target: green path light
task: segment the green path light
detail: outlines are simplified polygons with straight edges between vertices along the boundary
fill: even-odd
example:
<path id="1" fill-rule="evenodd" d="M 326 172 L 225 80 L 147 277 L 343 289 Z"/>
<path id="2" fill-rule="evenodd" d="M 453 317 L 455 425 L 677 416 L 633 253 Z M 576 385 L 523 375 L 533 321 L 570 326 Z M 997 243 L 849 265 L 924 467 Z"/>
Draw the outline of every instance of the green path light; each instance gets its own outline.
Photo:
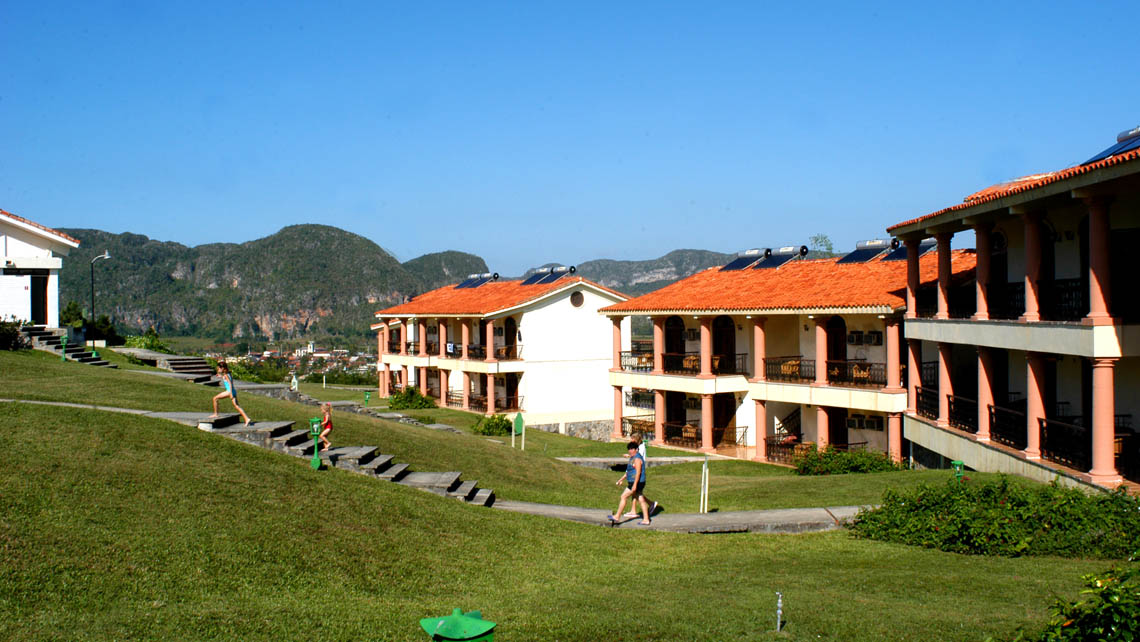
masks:
<path id="1" fill-rule="evenodd" d="M 67 340 L 67 336 L 63 336 L 61 339 L 61 362 L 66 362 Z"/>
<path id="2" fill-rule="evenodd" d="M 369 400 L 370 402 L 371 392 L 369 391 L 365 391 L 364 394 L 364 407 L 368 408 Z"/>
<path id="3" fill-rule="evenodd" d="M 319 437 L 321 430 L 321 418 L 315 417 L 309 419 L 310 427 L 310 433 L 314 441 L 314 448 L 312 458 L 310 462 L 310 467 L 314 470 L 319 470 L 321 466 L 321 460 L 319 454 Z"/>

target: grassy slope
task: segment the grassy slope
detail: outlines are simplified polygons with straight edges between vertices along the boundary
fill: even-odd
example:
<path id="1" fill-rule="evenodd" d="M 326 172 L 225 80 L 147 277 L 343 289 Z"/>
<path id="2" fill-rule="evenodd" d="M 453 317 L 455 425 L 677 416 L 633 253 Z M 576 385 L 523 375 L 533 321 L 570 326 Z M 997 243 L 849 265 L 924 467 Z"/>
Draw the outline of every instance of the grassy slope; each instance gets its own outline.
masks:
<path id="1" fill-rule="evenodd" d="M 87 410 L 0 404 L 0 429 L 13 453 L 0 474 L 0 639 L 69 639 L 425 639 L 417 619 L 448 613 L 452 607 L 478 608 L 499 625 L 498 640 L 690 639 L 977 640 L 1043 619 L 1051 594 L 1076 595 L 1079 574 L 1103 567 L 1105 563 L 1049 559 L 985 559 L 851 539 L 844 533 L 786 536 L 744 534 L 707 536 L 613 530 L 479 508 L 340 471 L 312 473 L 304 462 L 167 422 Z M 786 637 L 756 635 L 772 627 L 775 590 L 785 594 Z"/>

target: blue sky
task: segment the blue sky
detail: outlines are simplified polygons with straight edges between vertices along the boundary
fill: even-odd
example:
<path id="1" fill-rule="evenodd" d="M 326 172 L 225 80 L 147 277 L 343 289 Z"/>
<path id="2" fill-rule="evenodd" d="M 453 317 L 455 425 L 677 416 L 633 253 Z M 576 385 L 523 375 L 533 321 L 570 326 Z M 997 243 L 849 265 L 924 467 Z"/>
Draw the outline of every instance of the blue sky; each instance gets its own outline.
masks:
<path id="1" fill-rule="evenodd" d="M 544 262 L 576 263 L 595 258 L 647 259 L 680 247 L 725 251 L 798 243 L 822 231 L 841 249 L 883 233 L 886 226 L 944 207 L 991 183 L 1079 163 L 1114 142 L 1116 133 L 1140 124 L 1136 39 L 1123 35 L 1140 14 L 1138 3 L 782 3 L 456 3 L 5 2 L 0 12 L 0 207 L 49 226 L 127 231 L 186 244 L 249 241 L 295 223 L 331 224 L 373 239 L 402 260 L 448 248 L 480 254 L 493 270 L 512 275 Z"/>

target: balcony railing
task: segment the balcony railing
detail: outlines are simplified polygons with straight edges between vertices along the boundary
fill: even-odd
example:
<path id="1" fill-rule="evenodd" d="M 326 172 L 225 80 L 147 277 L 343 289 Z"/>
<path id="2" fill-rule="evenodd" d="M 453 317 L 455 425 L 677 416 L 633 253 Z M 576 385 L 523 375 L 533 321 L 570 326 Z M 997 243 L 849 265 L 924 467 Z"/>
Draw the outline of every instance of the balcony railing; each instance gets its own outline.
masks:
<path id="1" fill-rule="evenodd" d="M 939 406 L 938 393 L 937 389 L 925 387 L 918 387 L 916 390 L 915 410 L 918 415 L 928 419 L 937 419 Z"/>
<path id="2" fill-rule="evenodd" d="M 976 400 L 960 396 L 952 395 L 947 395 L 949 403 L 949 424 L 954 427 L 969 433 L 977 433 L 978 429 L 977 421 L 978 415 L 978 405 Z"/>
<path id="3" fill-rule="evenodd" d="M 462 344 L 450 342 L 445 345 L 444 353 L 447 358 L 458 359 L 462 357 Z"/>
<path id="4" fill-rule="evenodd" d="M 749 375 L 748 358 L 748 353 L 738 353 L 736 354 L 716 354 L 712 355 L 712 371 L 715 374 L 728 375 L 734 374 L 743 375 Z"/>
<path id="5" fill-rule="evenodd" d="M 691 448 L 701 448 L 702 435 L 699 427 L 688 422 L 664 422 L 665 444 Z M 715 427 L 712 430 L 712 442 L 714 447 L 720 444 L 727 433 L 735 436 L 735 428 Z"/>
<path id="6" fill-rule="evenodd" d="M 523 396 L 518 395 L 510 396 L 502 396 L 496 395 L 495 402 L 495 408 L 496 412 L 501 411 L 519 411 L 523 410 Z"/>
<path id="7" fill-rule="evenodd" d="M 655 429 L 655 414 L 645 414 L 647 415 L 628 416 L 622 417 L 622 425 L 623 435 L 627 437 L 631 437 L 636 434 L 641 434 L 646 441 L 651 440 Z"/>
<path id="8" fill-rule="evenodd" d="M 1016 319 L 1024 313 L 1025 299 L 1024 282 L 1015 282 L 1017 283 L 991 284 L 988 290 L 988 298 L 987 305 L 989 317 L 993 319 Z"/>
<path id="9" fill-rule="evenodd" d="M 699 352 L 686 352 L 682 353 L 663 353 L 663 368 L 666 373 L 677 374 L 699 374 L 700 370 L 700 356 Z"/>
<path id="10" fill-rule="evenodd" d="M 816 374 L 815 361 L 797 356 L 764 358 L 765 378 L 772 381 L 801 382 L 813 382 Z"/>
<path id="11" fill-rule="evenodd" d="M 514 344 L 512 345 L 498 346 L 494 348 L 495 359 L 503 361 L 520 360 L 522 352 L 522 344 Z"/>
<path id="12" fill-rule="evenodd" d="M 882 387 L 886 385 L 886 376 L 885 363 L 858 361 L 827 361 L 827 375 L 829 383 L 838 385 L 874 387 Z"/>
<path id="13" fill-rule="evenodd" d="M 419 341 L 408 341 L 405 343 L 408 354 L 418 354 Z"/>
<path id="14" fill-rule="evenodd" d="M 469 408 L 471 411 L 482 412 L 486 412 L 487 408 L 487 398 L 483 395 L 469 394 Z"/>
<path id="15" fill-rule="evenodd" d="M 1026 424 L 1026 417 L 1025 413 L 998 406 L 989 405 L 991 440 L 1021 450 L 1027 446 Z"/>
<path id="16" fill-rule="evenodd" d="M 1063 321 L 1070 322 L 1079 321 L 1087 314 L 1088 306 L 1086 299 L 1088 292 L 1088 284 L 1079 278 L 1073 279 L 1056 279 L 1049 283 L 1042 284 L 1039 288 L 1039 293 L 1041 300 L 1041 312 L 1042 318 L 1052 321 Z"/>
<path id="17" fill-rule="evenodd" d="M 1091 467 L 1091 436 L 1089 431 L 1084 427 L 1048 418 L 1039 418 L 1039 422 L 1041 430 L 1041 455 L 1044 459 L 1082 471 L 1088 471 Z"/>
<path id="18" fill-rule="evenodd" d="M 794 435 L 782 438 L 765 438 L 767 460 L 771 462 L 791 465 L 794 463 L 796 447 L 800 445 L 799 441 Z"/>
<path id="19" fill-rule="evenodd" d="M 448 407 L 455 408 L 463 408 L 463 392 L 449 391 L 447 395 L 446 404 Z"/>
<path id="20" fill-rule="evenodd" d="M 655 409 L 655 397 L 654 392 L 642 390 L 634 390 L 625 392 L 625 406 L 653 410 Z"/>
<path id="21" fill-rule="evenodd" d="M 435 356 L 440 353 L 440 347 L 438 341 L 428 341 L 426 344 L 426 352 L 428 355 Z"/>
<path id="22" fill-rule="evenodd" d="M 623 371 L 634 372 L 650 372 L 653 368 L 653 354 L 639 351 L 624 351 L 620 353 L 621 367 Z"/>
<path id="23" fill-rule="evenodd" d="M 468 359 L 484 359 L 486 356 L 486 351 L 485 346 L 481 345 L 468 345 Z"/>
<path id="24" fill-rule="evenodd" d="M 387 353 L 392 354 L 398 354 L 400 350 L 400 343 L 397 339 L 396 341 L 389 341 L 387 344 Z"/>

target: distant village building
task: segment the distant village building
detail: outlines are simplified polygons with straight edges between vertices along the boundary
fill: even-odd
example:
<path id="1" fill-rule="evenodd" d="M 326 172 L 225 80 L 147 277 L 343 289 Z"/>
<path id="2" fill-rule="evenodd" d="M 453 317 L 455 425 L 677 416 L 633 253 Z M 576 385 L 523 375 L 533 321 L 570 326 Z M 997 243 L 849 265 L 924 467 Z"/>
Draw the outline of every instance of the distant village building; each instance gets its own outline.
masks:
<path id="1" fill-rule="evenodd" d="M 611 398 L 607 378 L 611 324 L 597 313 L 599 308 L 624 300 L 628 297 L 565 271 L 535 275 L 525 281 L 502 281 L 491 278 L 474 279 L 421 294 L 410 301 L 376 313 L 380 360 L 379 386 L 382 394 L 413 384 L 441 405 L 483 413 L 522 412 L 526 424 L 547 430 L 605 439 L 612 432 Z"/>
<path id="2" fill-rule="evenodd" d="M 1135 423 L 1140 400 L 1140 300 L 1136 295 L 1137 268 L 1132 253 L 1140 244 L 1140 130 L 1121 133 L 1116 143 L 1082 164 L 989 187 L 966 197 L 963 203 L 888 228 L 911 249 L 906 330 L 910 364 L 922 364 L 925 377 L 910 379 L 904 432 L 917 451 L 956 460 L 978 470 L 1014 473 L 1043 480 L 1082 481 L 1112 488 L 1126 480 L 1140 483 L 1140 442 Z M 977 278 L 972 288 L 960 289 L 947 266 L 952 259 L 951 239 L 955 233 L 972 231 L 977 238 Z M 915 259 L 922 240 L 937 239 L 940 268 L 936 298 L 925 301 L 916 283 L 920 271 Z"/>
<path id="3" fill-rule="evenodd" d="M 79 240 L 6 211 L 0 209 L 0 245 L 2 272 L 0 276 L 0 317 L 17 319 L 51 327 L 59 327 L 59 271 L 62 266 L 62 257 L 80 245 Z"/>
<path id="4" fill-rule="evenodd" d="M 899 253 L 906 251 L 884 241 L 866 244 L 844 258 L 812 259 L 799 257 L 807 248 L 747 252 L 725 266 L 707 269 L 661 289 L 600 310 L 613 322 L 611 386 L 613 399 L 614 439 L 632 431 L 649 434 L 654 442 L 790 464 L 796 445 L 807 442 L 840 448 L 864 448 L 888 453 L 897 460 L 902 457 L 901 415 L 907 406 L 899 344 L 908 264 Z M 653 340 L 630 351 L 620 329 L 630 315 L 648 316 L 652 322 Z M 952 254 L 951 274 L 957 279 L 971 279 L 975 260 L 971 250 Z M 921 279 L 933 284 L 937 268 L 935 255 L 921 258 Z"/>

